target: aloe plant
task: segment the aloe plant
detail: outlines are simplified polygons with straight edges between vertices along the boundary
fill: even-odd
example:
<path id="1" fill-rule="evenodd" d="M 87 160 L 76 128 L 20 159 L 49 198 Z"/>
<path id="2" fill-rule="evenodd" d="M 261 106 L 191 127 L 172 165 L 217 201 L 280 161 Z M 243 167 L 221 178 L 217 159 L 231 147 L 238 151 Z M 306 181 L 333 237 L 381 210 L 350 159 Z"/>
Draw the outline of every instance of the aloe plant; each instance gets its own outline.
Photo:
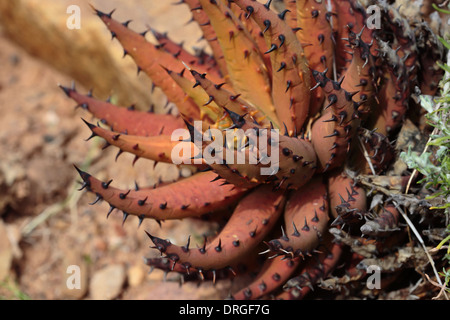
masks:
<path id="1" fill-rule="evenodd" d="M 122 190 L 112 184 L 112 180 L 103 182 L 77 168 L 82 180 L 82 188 L 96 194 L 94 204 L 103 199 L 110 204 L 109 216 L 115 209 L 123 211 L 123 223 L 131 216 L 137 216 L 140 224 L 145 219 L 163 220 L 194 218 L 211 213 L 211 219 L 224 209 L 227 222 L 214 237 L 192 248 L 189 235 L 185 244 L 181 246 L 146 232 L 154 246 L 163 257 L 146 259 L 148 265 L 170 272 L 178 272 L 187 280 L 224 279 L 251 272 L 259 273 L 254 282 L 232 295 L 237 299 L 255 299 L 272 294 L 281 299 L 298 299 L 304 297 L 319 280 L 330 275 L 341 259 L 349 273 L 357 272 L 357 279 L 362 279 L 368 274 L 355 268 L 362 255 L 346 256 L 345 239 L 328 232 L 333 226 L 344 232 L 354 229 L 366 220 L 372 221 L 370 232 L 380 253 L 389 248 L 383 245 L 405 230 L 398 225 L 399 212 L 394 206 L 368 209 L 369 193 L 345 172 L 349 168 L 362 174 L 384 175 L 396 159 L 393 145 L 413 103 L 413 97 L 419 88 L 425 93 L 435 94 L 442 72 L 434 68 L 435 60 L 442 56 L 442 48 L 430 46 L 437 38 L 425 22 L 410 23 L 394 6 L 379 2 L 381 30 L 365 28 L 370 15 L 358 0 L 335 1 L 285 0 L 285 10 L 277 12 L 271 7 L 271 0 L 264 4 L 250 0 L 181 0 L 178 4 L 188 6 L 210 46 L 209 53 L 193 54 L 158 31 L 151 30 L 158 43 L 154 44 L 146 38 L 147 31 L 140 33 L 131 30 L 129 21 L 122 23 L 115 20 L 113 14 L 94 9 L 111 33 L 123 46 L 125 55 L 134 59 L 140 71 L 144 71 L 177 107 L 179 115 L 153 113 L 124 108 L 95 99 L 91 94 L 83 95 L 73 88 L 61 87 L 67 95 L 101 121 L 96 125 L 85 121 L 94 136 L 103 138 L 109 146 L 135 155 L 135 161 L 141 158 L 172 163 L 195 165 L 199 171 L 191 177 L 159 187 Z M 360 232 L 354 242 L 370 245 Z M 263 266 L 258 265 L 258 257 L 266 257 Z M 236 134 L 241 131 L 250 132 L 242 136 Z M 174 140 L 173 132 L 180 133 Z"/>

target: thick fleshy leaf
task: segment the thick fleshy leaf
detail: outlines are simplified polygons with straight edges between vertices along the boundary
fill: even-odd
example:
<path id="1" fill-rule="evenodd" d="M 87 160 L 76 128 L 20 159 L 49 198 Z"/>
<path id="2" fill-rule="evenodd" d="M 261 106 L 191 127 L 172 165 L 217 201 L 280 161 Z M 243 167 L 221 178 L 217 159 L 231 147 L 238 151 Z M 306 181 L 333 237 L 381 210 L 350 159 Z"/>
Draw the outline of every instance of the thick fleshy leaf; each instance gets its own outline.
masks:
<path id="1" fill-rule="evenodd" d="M 194 144 L 187 140 L 188 137 L 184 137 L 186 140 L 182 141 L 177 140 L 168 135 L 148 136 L 150 137 L 132 135 L 111 131 L 89 123 L 85 121 L 92 132 L 91 137 L 97 136 L 103 138 L 106 142 L 108 147 L 110 145 L 117 147 L 119 150 L 118 156 L 123 152 L 127 152 L 135 155 L 136 157 L 135 162 L 138 158 L 142 158 L 169 163 L 186 164 L 194 164 L 191 158 L 197 156 L 200 151 Z M 177 158 L 176 160 L 172 156 L 172 152 Z"/>
<path id="2" fill-rule="evenodd" d="M 204 10 L 202 10 L 202 6 L 199 0 L 180 0 L 179 3 L 183 3 L 188 5 L 192 13 L 192 21 L 197 22 L 203 33 L 203 37 L 208 43 L 212 51 L 212 53 L 223 77 L 226 77 L 228 73 L 226 62 L 224 58 L 223 52 L 217 37 L 216 32 L 213 27 L 211 23 L 210 19 Z"/>
<path id="3" fill-rule="evenodd" d="M 296 270 L 301 261 L 301 258 L 286 259 L 282 256 L 271 259 L 267 259 L 264 263 L 263 267 L 251 284 L 250 284 L 233 295 L 232 298 L 236 300 L 242 300 L 257 299 L 264 295 L 269 294 L 282 285 L 289 279 Z"/>
<path id="4" fill-rule="evenodd" d="M 337 21 L 336 17 L 332 15 L 332 8 L 328 8 L 329 1 L 300 0 L 296 2 L 297 26 L 301 29 L 295 34 L 304 47 L 305 57 L 308 62 L 310 68 L 322 72 L 327 71 L 327 77 L 334 78 L 334 63 L 335 35 L 332 26 L 333 21 L 337 26 Z M 317 90 L 312 92 L 310 111 L 311 115 L 316 115 L 321 109 L 325 97 L 322 91 Z"/>
<path id="5" fill-rule="evenodd" d="M 244 100 L 250 103 L 264 114 L 275 126 L 279 125 L 273 104 L 274 102 L 271 96 L 271 86 L 268 71 L 257 45 L 246 28 L 227 6 L 221 1 L 200 0 L 203 9 L 210 19 L 210 23 L 216 31 L 217 39 L 222 48 L 224 59 L 227 64 L 229 80 L 236 94 L 240 94 Z"/>
<path id="6" fill-rule="evenodd" d="M 234 2 L 247 12 L 247 17 L 254 19 L 263 31 L 269 50 L 264 53 L 270 55 L 273 72 L 272 73 L 272 96 L 278 117 L 280 122 L 284 124 L 288 129 L 290 135 L 301 130 L 308 116 L 310 96 L 310 73 L 303 49 L 294 32 L 284 20 L 286 16 L 278 15 L 267 6 L 255 1 L 247 0 L 236 0 Z"/>
<path id="7" fill-rule="evenodd" d="M 348 34 L 348 49 L 353 51 L 352 60 L 347 69 L 344 73 L 341 87 L 348 92 L 357 92 L 353 97 L 354 101 L 366 101 L 359 106 L 358 110 L 361 114 L 361 118 L 365 119 L 369 116 L 370 112 L 376 108 L 378 104 L 377 98 L 378 100 L 377 81 L 378 77 L 376 69 L 375 58 L 371 54 L 370 49 L 370 45 L 364 42 L 361 37 L 362 33 L 367 32 L 363 29 L 361 34 L 356 34 L 351 31 Z"/>
<path id="8" fill-rule="evenodd" d="M 362 220 L 362 217 L 357 214 L 367 211 L 367 199 L 365 190 L 358 186 L 357 186 L 355 182 L 345 174 L 340 171 L 337 171 L 329 176 L 328 185 L 328 192 L 332 217 L 336 219 L 334 223 L 340 224 L 345 222 L 349 223 Z"/>
<path id="9" fill-rule="evenodd" d="M 257 109 L 252 105 L 246 101 L 239 95 L 234 94 L 223 88 L 222 89 L 222 84 L 213 83 L 205 74 L 201 74 L 195 70 L 190 70 L 195 79 L 197 85 L 202 87 L 206 93 L 208 97 L 207 101 L 206 101 L 208 108 L 213 108 L 217 116 L 217 120 L 224 115 L 225 110 L 229 110 L 240 115 L 248 114 L 252 116 L 259 125 L 263 127 L 269 127 L 270 125 L 267 118 Z"/>
<path id="10" fill-rule="evenodd" d="M 185 127 L 184 123 L 182 119 L 169 114 L 158 114 L 151 112 L 146 112 L 135 110 L 132 108 L 126 108 L 117 106 L 107 101 L 101 101 L 94 98 L 90 95 L 83 95 L 77 92 L 74 88 L 60 86 L 68 96 L 77 102 L 78 106 L 88 111 L 103 123 L 109 126 L 116 132 L 125 132 L 131 135 L 144 136 L 166 135 L 170 135 L 174 130 Z"/>
<path id="11" fill-rule="evenodd" d="M 246 190 L 230 186 L 222 186 L 218 181 L 212 181 L 217 176 L 211 172 L 198 173 L 192 176 L 161 187 L 151 188 L 145 188 L 137 190 L 121 190 L 99 180 L 87 173 L 77 169 L 86 186 L 87 190 L 97 195 L 99 199 L 104 200 L 110 204 L 111 208 L 120 210 L 129 215 L 137 216 L 141 219 L 150 218 L 157 220 L 182 219 L 189 217 L 196 217 L 233 204 L 246 193 Z"/>
<path id="12" fill-rule="evenodd" d="M 200 110 L 193 100 L 186 96 L 182 89 L 174 82 L 172 78 L 168 77 L 163 67 L 174 70 L 179 70 L 183 69 L 183 64 L 169 53 L 145 40 L 145 36 L 130 29 L 127 24 L 123 24 L 113 19 L 110 14 L 106 14 L 97 10 L 96 13 L 105 24 L 113 36 L 118 39 L 127 54 L 133 58 L 139 70 L 144 71 L 151 79 L 156 87 L 160 87 L 169 100 L 175 104 L 180 112 L 190 119 L 199 118 Z"/>
<path id="13" fill-rule="evenodd" d="M 254 190 L 241 200 L 226 225 L 215 238 L 211 243 L 204 243 L 203 247 L 194 249 L 187 246 L 181 247 L 152 235 L 149 235 L 156 248 L 174 262 L 189 266 L 203 270 L 208 270 L 222 268 L 230 265 L 234 263 L 239 259 L 252 251 L 257 246 L 273 227 L 277 220 L 284 206 L 284 196 L 282 192 L 274 192 L 270 186 L 262 186 Z"/>
<path id="14" fill-rule="evenodd" d="M 196 85 L 196 80 L 191 80 L 184 76 L 185 70 L 184 68 L 180 73 L 174 72 L 170 70 L 166 70 L 168 74 L 178 85 L 198 106 L 200 110 L 200 114 L 199 118 L 193 120 L 204 120 L 208 123 L 215 124 L 222 114 L 222 110 L 214 101 L 210 101 L 210 97 L 206 91 L 200 86 Z"/>
<path id="15" fill-rule="evenodd" d="M 336 15 L 339 22 L 337 26 L 336 46 L 335 47 L 336 72 L 339 77 L 343 74 L 348 67 L 352 59 L 352 56 L 347 47 L 348 44 L 349 32 L 357 33 L 361 31 L 361 26 L 356 25 L 356 19 L 351 3 L 352 0 L 344 0 L 340 1 L 335 1 L 336 7 Z"/>
<path id="16" fill-rule="evenodd" d="M 289 280 L 286 284 L 283 292 L 276 296 L 276 300 L 302 300 L 310 291 L 314 290 L 314 285 L 321 279 L 325 279 L 335 267 L 338 263 L 340 258 L 344 252 L 343 244 L 337 243 L 332 243 L 330 238 L 323 246 L 318 248 L 321 252 L 316 256 L 312 257 L 308 261 L 306 266 L 304 267 L 299 275 Z"/>
<path id="17" fill-rule="evenodd" d="M 325 108 L 326 110 L 321 117 L 316 120 L 312 126 L 311 139 L 322 170 L 326 171 L 343 165 L 352 147 L 352 140 L 357 131 L 361 122 L 359 109 L 361 102 L 354 102 L 353 97 L 358 92 L 349 92 L 343 89 L 340 82 L 331 81 L 325 74 L 313 70 L 313 74 L 319 88 L 316 90 L 323 90 L 328 103 Z"/>
<path id="18" fill-rule="evenodd" d="M 291 258 L 300 256 L 304 257 L 311 253 L 319 244 L 327 228 L 329 219 L 328 212 L 327 192 L 326 187 L 320 175 L 312 180 L 308 185 L 301 188 L 292 193 L 286 205 L 284 213 L 285 228 L 281 237 L 268 242 L 269 249 L 271 254 L 275 253 L 287 256 Z"/>
<path id="19" fill-rule="evenodd" d="M 181 61 L 198 70 L 202 73 L 208 73 L 216 81 L 222 78 L 216 62 L 213 57 L 209 55 L 203 50 L 195 54 L 192 54 L 183 47 L 183 43 L 178 44 L 171 40 L 166 33 L 161 33 L 153 29 L 152 30 L 153 34 L 162 48 L 166 51 L 170 53 L 177 59 Z"/>

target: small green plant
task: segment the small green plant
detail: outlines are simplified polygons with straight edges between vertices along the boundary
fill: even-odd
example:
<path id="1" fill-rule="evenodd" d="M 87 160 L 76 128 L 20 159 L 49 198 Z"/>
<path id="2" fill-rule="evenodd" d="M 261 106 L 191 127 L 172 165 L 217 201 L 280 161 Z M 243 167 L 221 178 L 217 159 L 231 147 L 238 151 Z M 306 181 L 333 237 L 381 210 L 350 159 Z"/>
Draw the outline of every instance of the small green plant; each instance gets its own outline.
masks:
<path id="1" fill-rule="evenodd" d="M 428 200 L 435 199 L 444 204 L 431 207 L 434 210 L 442 210 L 447 217 L 450 217 L 450 110 L 450 67 L 447 60 L 447 64 L 438 63 L 441 68 L 447 72 L 440 84 L 441 97 L 421 96 L 421 105 L 427 112 L 426 118 L 433 129 L 428 142 L 426 150 L 420 155 L 409 150 L 400 155 L 401 159 L 407 164 L 409 168 L 416 170 L 424 176 L 419 182 L 427 188 L 434 191 L 427 197 Z M 445 230 L 449 234 L 436 246 L 435 250 L 443 249 L 446 244 L 448 248 L 443 260 L 447 260 L 449 267 L 443 269 L 440 274 L 444 279 L 443 284 L 447 292 L 450 292 L 450 223 Z M 450 50 L 450 42 L 440 36 L 439 39 L 446 48 Z M 436 7 L 439 11 L 448 12 L 441 9 Z"/>
<path id="2" fill-rule="evenodd" d="M 428 199 L 441 198 L 445 201 L 450 195 L 450 129 L 449 125 L 450 105 L 450 85 L 444 85 L 443 88 L 442 97 L 433 99 L 431 96 L 421 96 L 422 107 L 429 113 L 426 116 L 429 122 L 434 128 L 427 146 L 434 146 L 435 150 L 423 152 L 419 155 L 412 152 L 411 149 L 407 152 L 401 154 L 401 158 L 407 163 L 409 167 L 420 172 L 425 177 L 418 183 L 423 183 L 428 188 L 433 188 L 437 190 L 431 195 L 427 197 Z M 450 214 L 450 203 L 445 203 L 444 205 L 435 207 L 432 209 L 444 209 L 446 214 Z M 450 84 L 450 79 L 446 79 L 442 82 Z"/>
<path id="3" fill-rule="evenodd" d="M 0 282 L 0 289 L 2 289 L 4 293 L 0 293 L 0 300 L 29 300 L 31 299 L 25 292 L 21 291 L 17 283 L 13 280 L 9 278 L 8 278 Z"/>

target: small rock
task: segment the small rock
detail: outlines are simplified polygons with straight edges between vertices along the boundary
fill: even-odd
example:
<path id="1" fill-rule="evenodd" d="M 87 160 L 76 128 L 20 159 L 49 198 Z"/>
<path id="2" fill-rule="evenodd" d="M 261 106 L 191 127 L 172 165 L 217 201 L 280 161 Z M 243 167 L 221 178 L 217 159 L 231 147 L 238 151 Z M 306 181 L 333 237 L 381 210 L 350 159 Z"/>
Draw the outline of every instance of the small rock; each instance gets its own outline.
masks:
<path id="1" fill-rule="evenodd" d="M 128 269 L 128 283 L 130 287 L 134 287 L 140 285 L 143 281 L 147 272 L 144 269 L 143 265 L 139 264 L 135 264 Z"/>
<path id="2" fill-rule="evenodd" d="M 116 298 L 121 292 L 126 279 L 126 274 L 125 269 L 123 265 L 112 265 L 104 268 L 95 272 L 90 283 L 90 295 L 93 300 L 110 300 Z"/>

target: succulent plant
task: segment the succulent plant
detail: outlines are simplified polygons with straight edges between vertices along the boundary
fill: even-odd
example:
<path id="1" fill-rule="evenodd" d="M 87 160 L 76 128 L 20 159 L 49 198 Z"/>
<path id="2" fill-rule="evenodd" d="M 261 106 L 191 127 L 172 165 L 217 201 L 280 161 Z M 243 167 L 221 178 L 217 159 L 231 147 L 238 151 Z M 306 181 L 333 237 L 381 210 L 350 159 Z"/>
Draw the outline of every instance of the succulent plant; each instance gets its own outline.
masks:
<path id="1" fill-rule="evenodd" d="M 138 216 L 139 224 L 145 219 L 163 220 L 199 217 L 205 214 L 226 211 L 227 222 L 212 240 L 205 238 L 204 244 L 196 248 L 190 247 L 190 237 L 182 247 L 147 232 L 154 247 L 161 252 L 162 257 L 146 259 L 148 265 L 170 272 L 179 272 L 186 280 L 223 279 L 257 271 L 255 281 L 231 296 L 236 299 L 253 299 L 272 295 L 281 299 L 303 298 L 319 280 L 328 277 L 340 261 L 355 279 L 363 279 L 366 273 L 356 267 L 365 257 L 357 252 L 349 255 L 343 234 L 349 233 L 363 245 L 381 248 L 406 230 L 399 227 L 399 212 L 392 203 L 369 208 L 367 190 L 346 169 L 359 174 L 381 175 L 387 171 L 396 159 L 395 141 L 406 119 L 410 118 L 418 124 L 416 96 L 421 93 L 434 94 L 443 72 L 434 63 L 443 57 L 443 48 L 426 22 L 407 21 L 392 4 L 372 2 L 362 5 L 358 0 L 328 1 L 310 0 L 284 1 L 284 10 L 276 11 L 271 6 L 271 0 L 264 4 L 253 0 L 182 0 L 177 4 L 190 6 L 193 21 L 198 23 L 209 46 L 208 50 L 192 53 L 153 28 L 138 34 L 129 27 L 129 21 L 123 23 L 113 20 L 112 13 L 95 12 L 137 65 L 178 109 L 179 115 L 152 113 L 121 107 L 94 98 L 92 94 L 82 95 L 73 88 L 61 87 L 67 95 L 101 121 L 103 125 L 86 123 L 94 135 L 103 138 L 107 144 L 140 158 L 164 162 L 195 165 L 197 172 L 190 177 L 158 187 L 121 190 L 78 169 L 86 189 L 110 205 L 108 215 L 115 209 L 123 211 L 123 222 L 131 215 Z M 374 29 L 367 25 L 370 15 L 366 9 L 369 4 L 378 6 L 381 29 Z M 154 44 L 145 38 L 150 30 L 158 43 Z M 262 266 L 258 263 L 260 256 L 265 258 Z M 372 236 L 373 240 L 364 239 L 364 235 Z"/>

